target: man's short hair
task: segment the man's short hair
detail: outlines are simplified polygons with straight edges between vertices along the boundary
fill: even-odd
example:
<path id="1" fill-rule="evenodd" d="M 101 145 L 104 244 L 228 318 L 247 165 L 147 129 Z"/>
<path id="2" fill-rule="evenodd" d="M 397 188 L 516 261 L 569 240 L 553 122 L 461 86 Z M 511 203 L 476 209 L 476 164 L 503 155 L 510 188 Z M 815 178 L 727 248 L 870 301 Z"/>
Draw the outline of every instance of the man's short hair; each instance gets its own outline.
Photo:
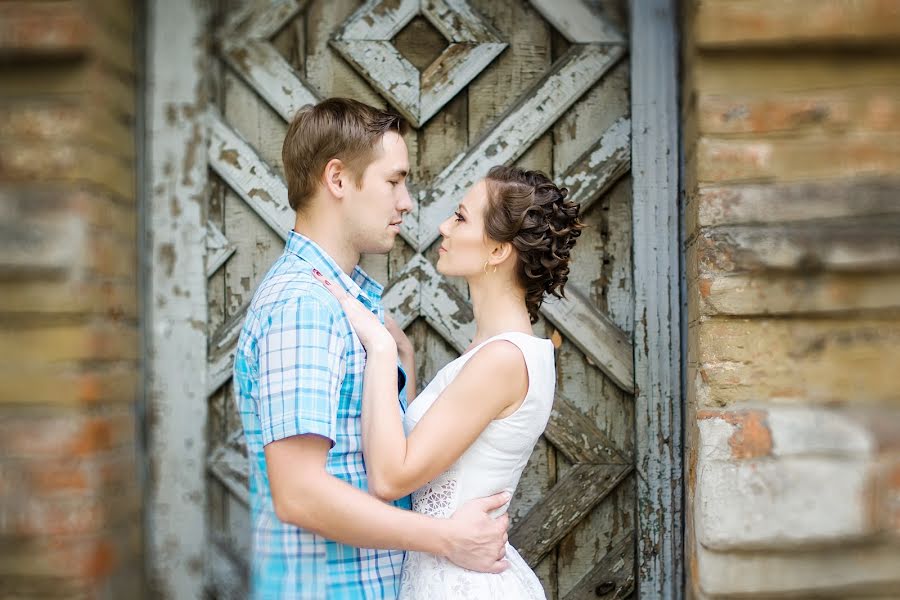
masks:
<path id="1" fill-rule="evenodd" d="M 315 192 L 321 180 L 325 166 L 332 159 L 340 159 L 355 177 L 356 185 L 360 187 L 365 170 L 378 156 L 380 139 L 390 130 L 404 136 L 408 129 L 408 123 L 399 115 L 387 110 L 379 109 L 351 99 L 335 97 L 327 99 L 315 105 L 304 106 L 294 116 L 288 128 L 282 150 L 282 157 L 287 184 L 289 205 L 296 211 L 301 210 Z"/>

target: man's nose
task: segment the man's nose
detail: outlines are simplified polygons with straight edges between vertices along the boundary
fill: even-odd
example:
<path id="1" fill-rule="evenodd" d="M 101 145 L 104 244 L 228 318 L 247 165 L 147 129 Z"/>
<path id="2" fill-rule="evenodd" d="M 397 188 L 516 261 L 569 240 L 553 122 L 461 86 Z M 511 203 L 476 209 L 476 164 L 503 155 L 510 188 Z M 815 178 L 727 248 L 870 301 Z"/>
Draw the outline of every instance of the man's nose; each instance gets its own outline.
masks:
<path id="1" fill-rule="evenodd" d="M 409 212 L 413 209 L 413 204 L 411 196 L 408 190 L 404 190 L 402 197 L 397 207 L 399 212 L 404 213 Z"/>

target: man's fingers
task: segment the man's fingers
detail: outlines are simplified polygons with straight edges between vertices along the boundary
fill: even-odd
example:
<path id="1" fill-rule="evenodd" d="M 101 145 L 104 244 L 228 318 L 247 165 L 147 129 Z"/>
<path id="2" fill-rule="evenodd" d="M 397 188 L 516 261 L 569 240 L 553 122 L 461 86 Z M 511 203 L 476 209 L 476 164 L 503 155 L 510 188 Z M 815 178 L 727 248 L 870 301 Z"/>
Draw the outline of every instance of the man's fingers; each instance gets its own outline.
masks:
<path id="1" fill-rule="evenodd" d="M 482 508 L 487 512 L 500 508 L 510 500 L 510 494 L 506 492 L 502 492 L 486 498 L 482 500 Z"/>

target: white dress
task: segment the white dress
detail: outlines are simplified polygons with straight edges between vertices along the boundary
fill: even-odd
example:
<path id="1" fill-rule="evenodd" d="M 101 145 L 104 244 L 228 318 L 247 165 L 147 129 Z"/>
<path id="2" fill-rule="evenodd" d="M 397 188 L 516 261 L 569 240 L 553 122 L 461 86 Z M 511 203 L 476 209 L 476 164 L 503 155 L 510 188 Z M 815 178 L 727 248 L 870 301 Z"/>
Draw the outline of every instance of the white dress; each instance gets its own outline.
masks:
<path id="1" fill-rule="evenodd" d="M 440 518 L 448 518 L 465 502 L 504 491 L 513 494 L 535 444 L 545 428 L 551 411 L 555 390 L 554 348 L 551 341 L 517 332 L 508 332 L 488 339 L 444 367 L 409 407 L 404 419 L 407 435 L 467 362 L 484 344 L 500 339 L 514 343 L 523 353 L 529 378 L 528 391 L 522 404 L 512 415 L 492 421 L 476 440 L 448 470 L 413 493 L 413 511 Z M 501 574 L 486 574 L 463 569 L 441 557 L 419 552 L 407 552 L 402 571 L 399 598 L 403 600 L 545 600 L 545 594 L 537 577 L 511 545 L 506 545 L 506 558 L 511 566 Z M 508 503 L 496 511 L 495 516 L 505 513 Z"/>

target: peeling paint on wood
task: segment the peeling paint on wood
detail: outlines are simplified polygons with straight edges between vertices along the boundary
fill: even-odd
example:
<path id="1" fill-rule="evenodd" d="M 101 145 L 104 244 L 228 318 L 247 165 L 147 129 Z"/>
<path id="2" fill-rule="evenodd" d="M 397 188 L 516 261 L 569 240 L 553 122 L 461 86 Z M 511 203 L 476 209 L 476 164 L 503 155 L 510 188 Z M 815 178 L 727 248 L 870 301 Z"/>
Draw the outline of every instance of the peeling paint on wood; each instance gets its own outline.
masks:
<path id="1" fill-rule="evenodd" d="M 677 47 L 675 32 L 676 4 L 673 0 L 632 0 L 632 144 L 635 317 L 635 365 L 638 496 L 637 560 L 639 564 L 637 590 L 640 597 L 681 598 L 683 594 L 682 547 L 681 368 L 679 234 L 678 118 Z"/>
<path id="2" fill-rule="evenodd" d="M 599 13 L 597 8 L 590 3 L 583 0 L 530 0 L 531 5 L 537 9 L 545 19 L 554 25 L 571 43 L 594 43 L 625 44 L 625 38 L 619 30 Z"/>
<path id="3" fill-rule="evenodd" d="M 260 6 L 252 6 L 219 35 L 224 58 L 270 105 L 284 120 L 289 121 L 298 108 L 318 101 L 318 97 L 309 85 L 302 80 L 268 40 L 303 7 L 294 0 L 274 0 L 268 4 Z"/>
<path id="4" fill-rule="evenodd" d="M 578 524 L 591 509 L 612 491 L 634 468 L 631 464 L 620 465 L 614 464 L 593 464 L 583 463 L 575 466 L 564 476 L 544 498 L 540 504 L 536 505 L 520 523 L 509 532 L 510 542 L 517 547 L 522 557 L 530 566 L 534 566 L 553 546 Z"/>
<path id="5" fill-rule="evenodd" d="M 394 6 L 389 6 L 379 0 L 371 0 L 354 13 L 331 40 L 331 45 L 355 67 L 359 73 L 385 96 L 398 111 L 416 127 L 421 127 L 488 65 L 507 45 L 464 0 L 418 2 L 405 0 Z M 393 38 L 420 12 L 452 43 L 422 73 L 400 53 L 393 43 Z"/>
<path id="6" fill-rule="evenodd" d="M 411 234 L 417 240 L 420 251 L 430 245 L 438 237 L 438 227 L 461 199 L 467 189 L 485 174 L 490 166 L 512 162 L 528 149 L 534 141 L 548 129 L 564 111 L 568 108 L 616 62 L 624 55 L 624 50 L 616 46 L 581 45 L 574 47 L 556 63 L 551 73 L 524 95 L 522 99 L 484 138 L 458 157 L 440 174 L 435 182 L 420 194 L 418 210 L 419 235 Z"/>
<path id="7" fill-rule="evenodd" d="M 552 298 L 545 301 L 540 311 L 623 390 L 630 391 L 634 389 L 633 352 L 632 345 L 628 336 L 604 315 L 595 309 L 576 290 L 567 290 L 565 299 Z"/>
<path id="8" fill-rule="evenodd" d="M 545 434 L 548 440 L 573 463 L 605 463 L 630 464 L 630 460 L 625 458 L 607 437 L 577 408 L 561 394 L 557 394 Z"/>
<path id="9" fill-rule="evenodd" d="M 229 126 L 223 120 L 214 110 L 209 112 L 210 137 L 209 164 L 226 183 L 246 201 L 273 230 L 283 239 L 287 239 L 288 233 L 294 225 L 295 214 L 287 203 L 287 189 L 283 180 L 262 160 L 254 149 Z"/>
<path id="10" fill-rule="evenodd" d="M 569 189 L 569 200 L 581 204 L 581 212 L 585 213 L 596 200 L 608 191 L 616 181 L 631 169 L 631 120 L 623 117 L 618 120 L 604 132 L 597 144 L 576 161 L 561 178 L 563 186 Z"/>
<path id="11" fill-rule="evenodd" d="M 148 508 L 149 587 L 161 598 L 197 598 L 202 596 L 203 577 L 196 570 L 203 562 L 206 544 L 204 455 L 207 450 L 203 433 L 206 416 L 206 268 L 204 261 L 206 230 L 204 208 L 196 199 L 203 198 L 207 174 L 203 118 L 206 21 L 206 3 L 158 2 L 148 7 L 148 134 L 151 140 L 149 160 L 148 234 L 151 240 L 150 293 L 155 300 L 148 308 L 149 334 L 147 415 L 154 415 L 149 425 L 150 474 Z M 158 260 L 157 256 L 168 256 L 171 260 Z"/>
<path id="12" fill-rule="evenodd" d="M 206 271 L 207 277 L 211 277 L 228 259 L 236 251 L 236 246 L 228 241 L 222 231 L 214 224 L 208 221 L 207 226 L 206 247 L 207 245 L 206 264 Z"/>

